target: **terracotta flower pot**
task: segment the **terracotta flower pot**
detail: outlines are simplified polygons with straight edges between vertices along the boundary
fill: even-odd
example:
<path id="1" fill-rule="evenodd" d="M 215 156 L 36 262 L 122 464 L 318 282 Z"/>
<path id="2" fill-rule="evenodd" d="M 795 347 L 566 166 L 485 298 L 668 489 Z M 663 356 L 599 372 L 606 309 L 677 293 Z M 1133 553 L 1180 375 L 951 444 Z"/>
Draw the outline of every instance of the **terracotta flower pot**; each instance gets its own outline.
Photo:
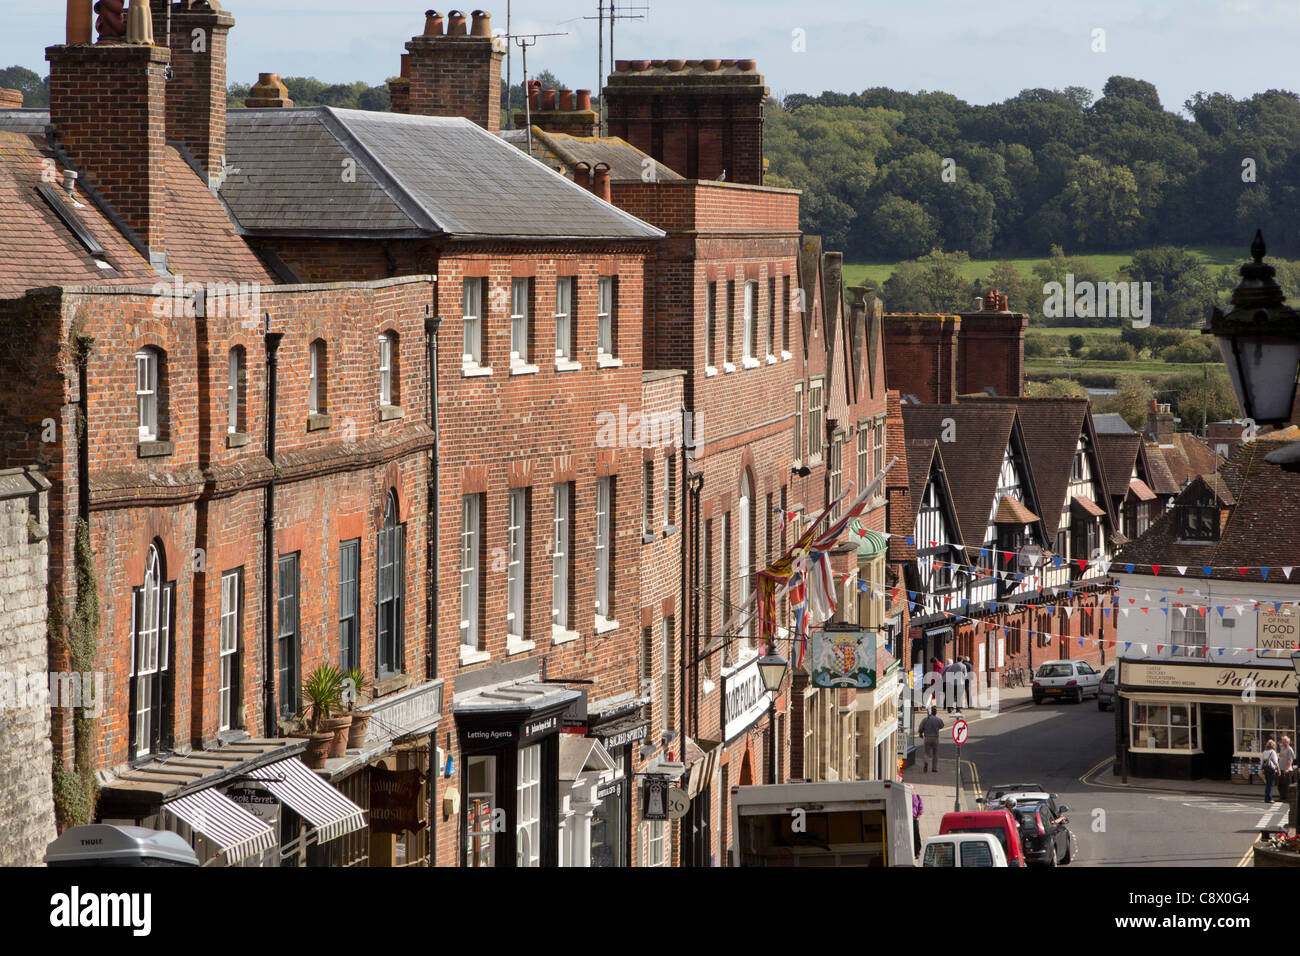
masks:
<path id="1" fill-rule="evenodd" d="M 307 740 L 306 748 L 303 752 L 301 758 L 304 764 L 310 769 L 323 769 L 330 746 L 334 738 L 334 732 L 322 733 L 297 736 L 305 736 Z"/>
<path id="2" fill-rule="evenodd" d="M 352 722 L 352 716 L 350 713 L 324 719 L 321 725 L 322 732 L 332 734 L 327 756 L 331 758 L 343 757 L 346 751 L 350 726 Z"/>
<path id="3" fill-rule="evenodd" d="M 369 712 L 355 711 L 351 715 L 352 719 L 347 740 L 347 749 L 352 750 L 364 747 L 368 725 L 372 716 Z"/>

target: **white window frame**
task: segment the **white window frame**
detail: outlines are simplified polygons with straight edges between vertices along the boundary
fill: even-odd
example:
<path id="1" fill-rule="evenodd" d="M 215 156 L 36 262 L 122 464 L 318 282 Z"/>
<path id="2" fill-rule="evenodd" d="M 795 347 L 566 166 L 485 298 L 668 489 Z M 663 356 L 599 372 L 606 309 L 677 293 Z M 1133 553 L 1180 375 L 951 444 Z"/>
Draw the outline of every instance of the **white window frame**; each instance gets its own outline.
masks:
<path id="1" fill-rule="evenodd" d="M 483 360 L 483 290 L 484 280 L 480 277 L 463 278 L 462 291 L 462 370 L 467 373 L 490 374 L 491 369 L 481 364 Z"/>
<path id="2" fill-rule="evenodd" d="M 776 302 L 778 285 L 776 276 L 769 276 L 768 281 L 766 340 L 766 362 L 773 365 L 778 361 L 777 352 L 776 312 L 777 306 Z"/>
<path id="3" fill-rule="evenodd" d="M 387 332 L 379 335 L 379 349 L 380 405 L 385 406 L 391 406 L 393 397 L 392 382 L 392 372 L 394 353 L 394 343 L 392 334 Z"/>
<path id="4" fill-rule="evenodd" d="M 172 586 L 162 580 L 161 559 L 156 546 L 150 545 L 147 556 L 144 582 L 134 597 L 138 612 L 133 609 L 132 652 L 130 676 L 136 680 L 136 708 L 132 718 L 135 722 L 136 758 L 151 754 L 153 714 L 155 705 L 153 684 L 156 676 L 168 670 L 171 615 Z M 165 693 L 165 688 L 159 686 L 158 693 Z"/>
<path id="5" fill-rule="evenodd" d="M 570 538 L 571 524 L 572 486 L 567 482 L 553 484 L 552 567 L 552 627 L 553 639 L 558 642 L 577 638 L 577 633 L 569 631 Z"/>
<path id="6" fill-rule="evenodd" d="M 541 744 L 535 744 L 517 751 L 516 856 L 516 865 L 520 867 L 540 867 L 540 853 L 541 813 L 540 808 L 541 786 Z"/>
<path id="7" fill-rule="evenodd" d="M 610 612 L 610 552 L 612 540 L 612 480 L 608 477 L 597 478 L 595 525 L 595 568 L 594 597 L 596 621 L 598 628 L 609 620 Z"/>
<path id="8" fill-rule="evenodd" d="M 617 276 L 599 276 L 597 284 L 597 331 L 598 335 L 597 350 L 598 363 L 603 367 L 616 367 L 622 364 L 616 355 L 617 331 L 617 296 Z"/>
<path id="9" fill-rule="evenodd" d="M 730 511 L 725 511 L 721 518 L 721 545 L 719 553 L 720 561 L 720 589 L 721 625 L 725 625 L 730 619 L 733 613 L 733 606 L 730 600 L 730 590 L 732 566 L 731 551 L 732 524 Z M 729 665 L 732 661 L 730 642 L 728 642 L 724 651 L 724 665 Z"/>
<path id="10" fill-rule="evenodd" d="M 807 417 L 808 431 L 807 439 L 809 464 L 821 464 L 824 452 L 824 431 L 823 410 L 824 386 L 822 379 L 810 380 L 808 391 Z"/>
<path id="11" fill-rule="evenodd" d="M 737 536 L 737 556 L 738 586 L 737 607 L 744 607 L 750 595 L 751 583 L 751 573 L 754 562 L 751 522 L 753 497 L 752 483 L 748 470 L 742 472 L 741 492 L 737 502 L 737 519 L 739 526 Z M 753 645 L 753 632 L 752 623 L 754 615 L 750 615 L 741 626 L 740 635 L 748 639 Z"/>
<path id="12" fill-rule="evenodd" d="M 462 515 L 460 581 L 460 642 L 463 652 L 479 650 L 479 610 L 480 568 L 481 498 L 479 494 L 469 494 L 462 497 Z"/>
<path id="13" fill-rule="evenodd" d="M 669 859 L 667 829 L 665 821 L 660 820 L 644 821 L 643 845 L 644 849 L 644 866 L 649 867 L 667 867 Z"/>
<path id="14" fill-rule="evenodd" d="M 556 279 L 556 305 L 555 309 L 556 331 L 555 362 L 557 370 L 564 371 L 582 368 L 581 364 L 574 360 L 575 343 L 574 338 L 575 321 L 574 306 L 576 278 L 570 276 L 561 276 Z"/>
<path id="15" fill-rule="evenodd" d="M 228 354 L 228 371 L 226 395 L 227 413 L 227 434 L 234 434 L 240 431 L 240 414 L 241 382 L 243 367 L 243 352 L 239 347 L 231 348 Z"/>
<path id="16" fill-rule="evenodd" d="M 803 382 L 797 382 L 794 387 L 795 401 L 795 419 L 793 460 L 796 465 L 801 465 L 805 454 L 805 411 L 804 388 Z"/>
<path id="17" fill-rule="evenodd" d="M 1285 735 L 1295 742 L 1296 738 L 1295 728 L 1275 718 L 1272 722 L 1266 724 L 1262 717 L 1265 708 L 1289 722 L 1294 722 L 1295 708 L 1279 703 L 1256 703 L 1250 704 L 1235 704 L 1233 710 L 1233 737 L 1234 757 L 1258 759 L 1261 755 L 1266 741 L 1271 738 L 1277 747 L 1281 747 L 1281 737 Z M 1239 748 L 1244 730 L 1250 730 L 1253 735 L 1253 743 L 1259 745 L 1254 749 Z M 1246 719 L 1248 713 L 1253 715 L 1248 725 Z M 1266 730 L 1265 726 L 1271 726 L 1273 730 Z"/>
<path id="18" fill-rule="evenodd" d="M 726 312 L 723 323 L 724 334 L 723 351 L 723 368 L 725 373 L 735 372 L 736 366 L 732 361 L 733 355 L 734 319 L 734 281 L 728 280 L 726 284 Z"/>
<path id="19" fill-rule="evenodd" d="M 511 488 L 508 497 L 507 599 L 507 639 L 513 653 L 524 649 L 523 644 L 533 645 L 526 638 L 526 622 L 527 538 L 526 528 L 527 518 L 527 488 Z"/>
<path id="20" fill-rule="evenodd" d="M 868 485 L 872 475 L 871 462 L 873 427 L 870 422 L 860 422 L 857 427 L 857 445 L 856 452 L 857 478 L 858 486 L 856 490 L 860 493 Z"/>
<path id="21" fill-rule="evenodd" d="M 1130 700 L 1130 752 L 1193 754 L 1202 752 L 1203 742 L 1203 723 L 1200 718 L 1200 703 L 1172 700 L 1147 700 L 1136 698 Z M 1174 728 L 1181 726 L 1172 720 L 1174 708 L 1184 710 L 1189 718 L 1183 726 L 1189 730 L 1187 747 L 1176 747 L 1171 744 Z M 1147 719 L 1138 722 L 1139 707 L 1165 708 L 1167 720 L 1163 722 Z M 1140 728 L 1167 728 L 1166 745 L 1153 744 L 1150 737 L 1139 737 Z M 1191 728 L 1195 728 L 1195 743 L 1193 746 Z"/>
<path id="22" fill-rule="evenodd" d="M 510 326 L 511 332 L 510 361 L 512 374 L 524 374 L 535 373 L 538 367 L 529 363 L 528 341 L 530 330 L 529 300 L 531 295 L 532 279 L 525 277 L 516 277 L 511 280 L 510 301 Z"/>
<path id="23" fill-rule="evenodd" d="M 232 692 L 235 676 L 234 669 L 238 662 L 242 579 L 242 568 L 223 573 L 221 580 L 221 603 L 219 621 L 219 658 L 218 731 L 232 730 Z"/>
<path id="24" fill-rule="evenodd" d="M 321 352 L 324 343 L 320 340 L 316 340 L 309 345 L 309 371 L 308 394 L 308 408 L 309 414 L 320 414 L 321 410 L 319 381 Z"/>
<path id="25" fill-rule="evenodd" d="M 742 361 L 745 368 L 756 368 L 761 364 L 756 356 L 755 341 L 756 335 L 758 284 L 755 280 L 745 281 L 743 295 L 743 342 Z"/>
<path id="26" fill-rule="evenodd" d="M 1207 643 L 1208 633 L 1208 612 L 1203 616 L 1194 605 L 1180 609 L 1172 607 L 1169 611 L 1169 642 L 1171 646 L 1171 657 L 1193 657 L 1200 658 Z"/>
<path id="27" fill-rule="evenodd" d="M 150 347 L 135 353 L 137 382 L 136 386 L 138 438 L 139 442 L 158 441 L 158 407 L 159 353 Z"/>

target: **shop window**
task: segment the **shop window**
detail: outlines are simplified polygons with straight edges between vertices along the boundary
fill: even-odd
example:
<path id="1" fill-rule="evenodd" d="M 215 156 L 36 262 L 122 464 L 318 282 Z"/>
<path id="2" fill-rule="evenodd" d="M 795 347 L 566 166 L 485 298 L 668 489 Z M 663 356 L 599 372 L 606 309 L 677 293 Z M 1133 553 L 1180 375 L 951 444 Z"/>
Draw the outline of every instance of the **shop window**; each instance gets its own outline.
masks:
<path id="1" fill-rule="evenodd" d="M 518 751 L 518 765 L 516 847 L 516 865 L 520 867 L 540 867 L 541 745 L 534 745 Z"/>
<path id="2" fill-rule="evenodd" d="M 384 522 L 379 532 L 377 546 L 378 581 L 377 586 L 377 673 L 382 679 L 399 673 L 403 670 L 404 630 L 405 551 L 405 524 L 398 522 L 397 494 L 390 490 L 387 500 Z"/>
<path id="3" fill-rule="evenodd" d="M 155 544 L 149 547 L 143 584 L 134 590 L 133 644 L 130 676 L 134 678 L 132 685 L 131 746 L 132 759 L 169 749 L 172 742 L 171 719 L 172 675 L 169 667 L 175 582 L 166 583 L 160 548 Z"/>
<path id="4" fill-rule="evenodd" d="M 1131 749 L 1138 751 L 1200 752 L 1199 729 L 1199 703 L 1158 703 L 1136 700 L 1131 702 Z"/>
<path id="5" fill-rule="evenodd" d="M 243 572 L 241 568 L 223 573 L 221 580 L 221 603 L 219 621 L 219 655 L 220 665 L 218 696 L 218 731 L 224 731 L 243 725 L 240 716 L 241 694 L 241 657 L 240 652 L 242 632 Z"/>
<path id="6" fill-rule="evenodd" d="M 464 777 L 467 838 L 465 842 L 466 865 L 470 867 L 491 867 L 495 865 L 496 805 L 496 756 L 469 756 L 466 761 L 466 769 Z"/>
<path id="7" fill-rule="evenodd" d="M 1274 742 L 1275 748 L 1280 747 L 1282 735 L 1295 740 L 1295 708 L 1290 706 L 1256 705 L 1235 705 L 1234 710 L 1234 755 L 1259 757 L 1269 739 Z"/>

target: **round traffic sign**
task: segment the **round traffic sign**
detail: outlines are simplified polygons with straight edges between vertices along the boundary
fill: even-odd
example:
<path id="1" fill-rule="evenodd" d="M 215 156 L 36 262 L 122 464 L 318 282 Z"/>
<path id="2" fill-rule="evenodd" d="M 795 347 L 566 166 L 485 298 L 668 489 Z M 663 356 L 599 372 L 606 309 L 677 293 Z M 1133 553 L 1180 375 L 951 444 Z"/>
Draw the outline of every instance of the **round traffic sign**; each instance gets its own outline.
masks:
<path id="1" fill-rule="evenodd" d="M 969 724 L 963 719 L 959 719 L 954 722 L 952 733 L 952 738 L 956 744 L 961 745 L 965 743 L 967 739 L 969 731 Z"/>

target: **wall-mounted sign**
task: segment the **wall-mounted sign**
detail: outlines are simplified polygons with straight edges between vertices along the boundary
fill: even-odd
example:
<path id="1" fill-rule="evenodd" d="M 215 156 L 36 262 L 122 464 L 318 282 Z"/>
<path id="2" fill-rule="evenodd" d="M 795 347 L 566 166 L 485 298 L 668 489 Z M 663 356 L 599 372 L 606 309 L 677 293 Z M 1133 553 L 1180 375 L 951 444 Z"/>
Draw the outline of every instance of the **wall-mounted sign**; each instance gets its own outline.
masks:
<path id="1" fill-rule="evenodd" d="M 1256 648 L 1265 650 L 1290 652 L 1295 649 L 1300 638 L 1300 616 L 1293 607 L 1284 607 L 1273 613 L 1266 613 L 1261 609 L 1256 615 L 1257 629 Z"/>
<path id="2" fill-rule="evenodd" d="M 528 721 L 524 724 L 520 737 L 521 741 L 527 741 L 559 728 L 559 715 L 552 716 Z"/>
<path id="3" fill-rule="evenodd" d="M 876 685 L 876 635 L 874 631 L 860 630 L 827 631 L 812 633 L 811 662 L 811 683 L 818 687 L 850 687 L 860 689 L 873 689 Z"/>
<path id="4" fill-rule="evenodd" d="M 1183 664 L 1152 663 L 1124 660 L 1121 667 L 1122 686 L 1198 690 L 1215 690 L 1237 694 L 1253 689 L 1257 693 L 1280 694 L 1294 696 L 1296 692 L 1295 673 L 1288 663 L 1288 667 L 1224 667 Z"/>
<path id="5" fill-rule="evenodd" d="M 422 811 L 425 802 L 419 799 L 422 773 L 418 770 L 391 771 L 373 766 L 370 770 L 370 795 L 369 824 L 372 832 L 395 833 L 421 830 L 425 825 Z"/>
<path id="6" fill-rule="evenodd" d="M 764 688 L 756 657 L 732 674 L 726 676 L 726 694 L 724 707 L 725 719 L 725 740 L 729 741 L 743 732 L 763 715 L 769 707 L 771 696 Z"/>
<path id="7" fill-rule="evenodd" d="M 226 792 L 228 797 L 243 808 L 266 823 L 273 824 L 277 822 L 279 807 L 279 800 L 270 792 L 260 788 L 248 787 L 234 787 Z"/>
<path id="8" fill-rule="evenodd" d="M 678 787 L 672 786 L 667 789 L 667 815 L 670 820 L 680 819 L 686 815 L 690 806 L 690 800 L 685 791 Z"/>
<path id="9" fill-rule="evenodd" d="M 655 776 L 648 776 L 645 781 L 643 792 L 642 818 L 646 820 L 668 820 L 667 792 L 669 788 L 669 783 L 667 777 Z"/>
<path id="10" fill-rule="evenodd" d="M 597 732 L 597 737 L 606 750 L 611 750 L 646 738 L 649 726 L 648 722 L 635 727 L 610 734 L 606 736 Z"/>

